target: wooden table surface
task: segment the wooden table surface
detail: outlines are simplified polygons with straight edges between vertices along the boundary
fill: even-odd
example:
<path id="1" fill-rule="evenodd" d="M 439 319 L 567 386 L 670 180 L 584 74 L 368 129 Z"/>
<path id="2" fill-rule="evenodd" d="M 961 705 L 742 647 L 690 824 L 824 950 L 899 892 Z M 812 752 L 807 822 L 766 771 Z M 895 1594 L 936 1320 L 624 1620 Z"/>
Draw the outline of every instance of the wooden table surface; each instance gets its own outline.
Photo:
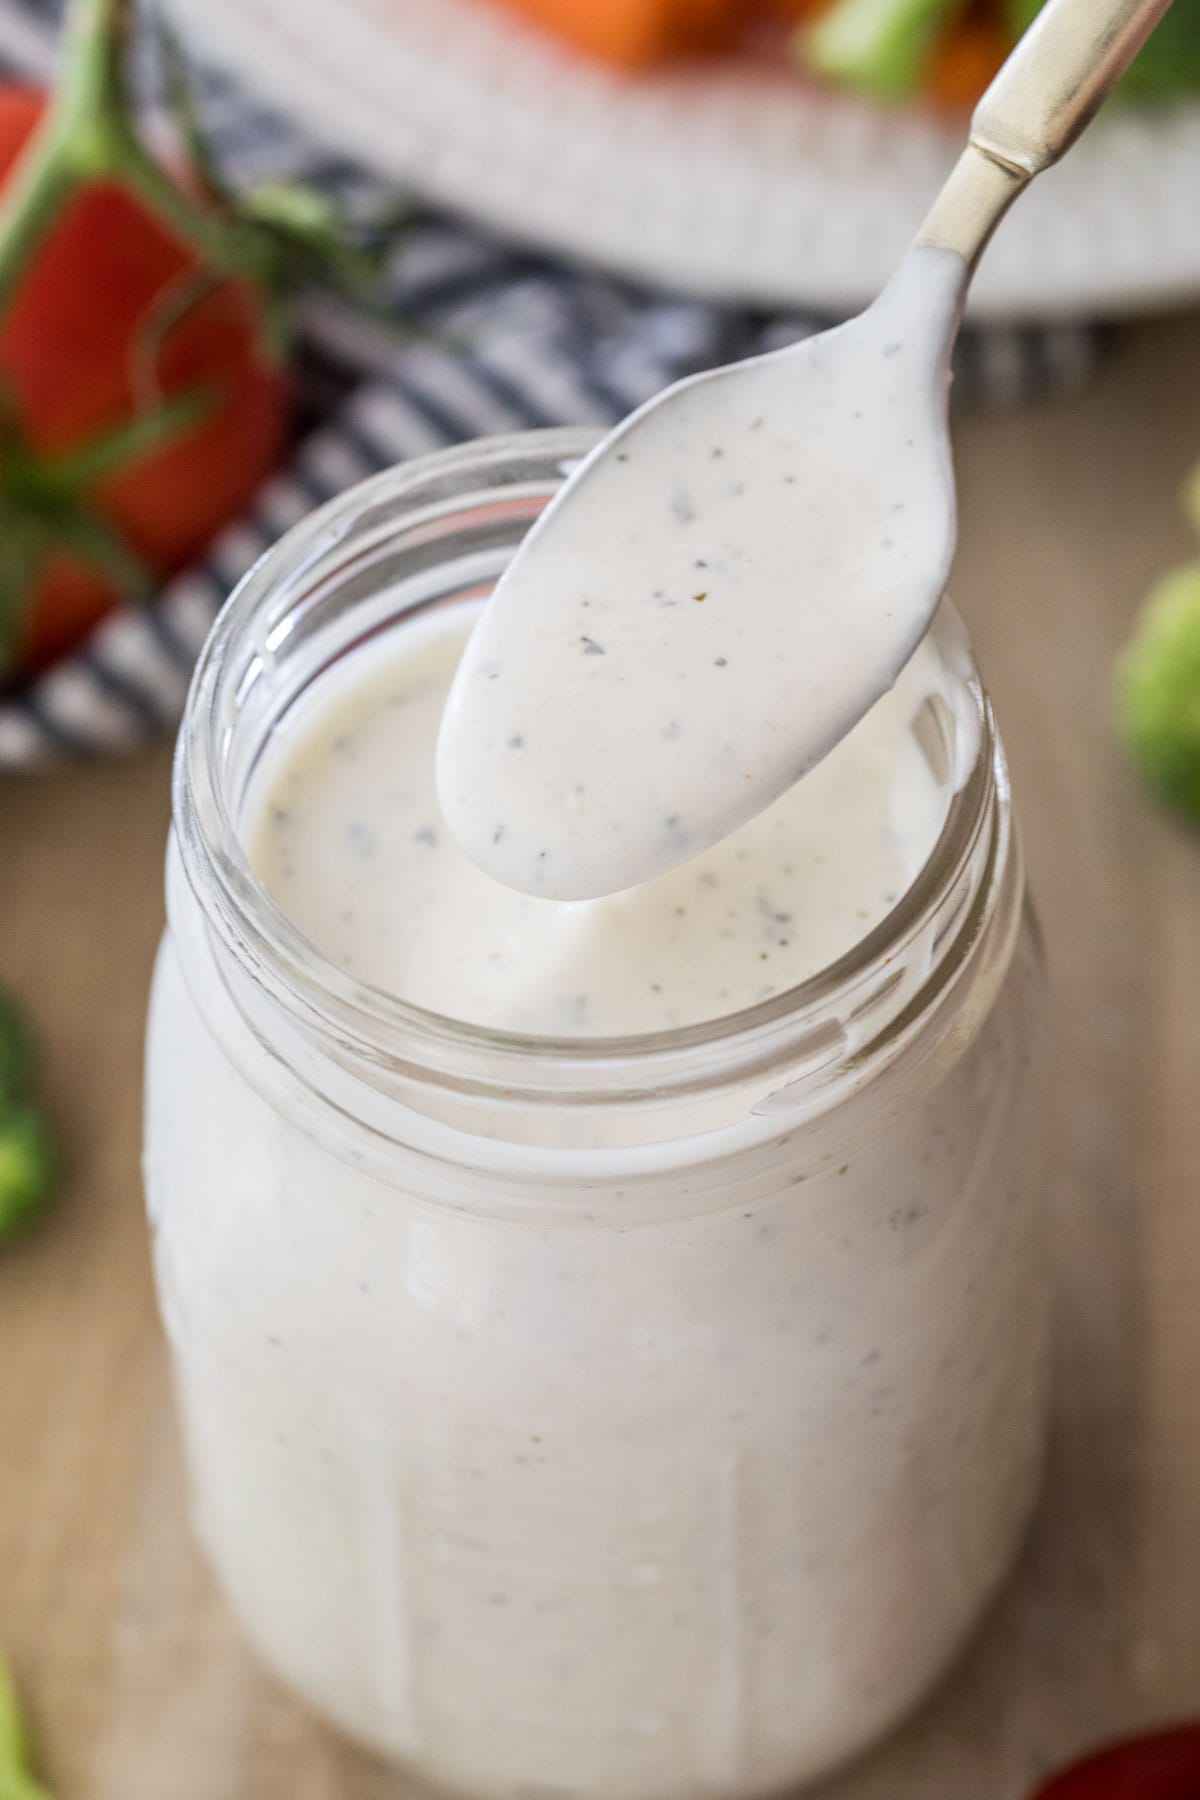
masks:
<path id="1" fill-rule="evenodd" d="M 820 1800 L 1016 1800 L 1036 1773 L 1107 1734 L 1200 1709 L 1200 842 L 1155 811 L 1126 771 L 1107 726 L 1109 668 L 1136 599 L 1158 567 L 1192 552 L 1177 502 L 1180 477 L 1200 449 L 1200 318 L 1148 322 L 1127 334 L 1099 378 L 1076 397 L 1003 415 L 966 419 L 958 432 L 964 533 L 955 586 L 998 706 L 1023 817 L 1056 988 L 1053 1180 L 1047 1197 L 1059 1296 L 1057 1427 L 1045 1504 L 1017 1577 L 963 1663 L 911 1725 L 820 1792 Z M 142 1016 L 161 915 L 160 866 L 167 811 L 167 748 L 139 760 L 36 780 L 0 779 L 0 975 L 25 997 L 45 1045 L 44 1097 L 59 1125 L 70 1163 L 59 1206 L 36 1235 L 0 1256 L 0 1641 L 12 1655 L 36 1721 L 44 1773 L 62 1800 L 396 1800 L 406 1784 L 325 1731 L 254 1668 L 189 1540 L 163 1347 L 152 1300 L 138 1170 Z"/>

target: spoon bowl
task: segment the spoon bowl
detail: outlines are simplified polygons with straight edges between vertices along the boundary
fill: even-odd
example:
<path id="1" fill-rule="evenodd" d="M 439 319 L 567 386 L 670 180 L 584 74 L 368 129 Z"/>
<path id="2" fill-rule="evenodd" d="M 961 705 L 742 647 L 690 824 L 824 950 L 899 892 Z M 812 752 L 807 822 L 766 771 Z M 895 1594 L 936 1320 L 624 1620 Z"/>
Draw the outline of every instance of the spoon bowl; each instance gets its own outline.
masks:
<path id="1" fill-rule="evenodd" d="M 951 250 L 913 249 L 880 300 L 857 319 L 784 350 L 679 382 L 623 422 L 576 470 L 519 549 L 473 633 L 448 701 L 439 748 L 439 799 L 448 824 L 476 862 L 507 885 L 561 900 L 595 896 L 636 884 L 703 850 L 764 808 L 834 746 L 890 686 L 924 634 L 945 582 L 955 541 L 955 505 L 946 416 L 948 348 L 967 280 L 967 265 Z"/>

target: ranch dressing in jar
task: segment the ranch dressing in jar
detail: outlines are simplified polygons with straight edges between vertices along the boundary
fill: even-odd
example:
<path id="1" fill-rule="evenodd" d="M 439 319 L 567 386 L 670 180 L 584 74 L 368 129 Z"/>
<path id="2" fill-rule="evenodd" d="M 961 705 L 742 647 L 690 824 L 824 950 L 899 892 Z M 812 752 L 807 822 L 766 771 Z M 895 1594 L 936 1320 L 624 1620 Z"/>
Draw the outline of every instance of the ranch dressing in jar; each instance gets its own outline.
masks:
<path id="1" fill-rule="evenodd" d="M 912 725 L 924 705 L 949 684 L 935 648 L 923 645 L 900 680 L 845 742 L 769 810 L 688 864 L 625 893 L 574 903 L 537 899 L 499 885 L 470 862 L 445 826 L 434 787 L 434 747 L 446 693 L 475 617 L 475 608 L 439 613 L 347 659 L 290 718 L 259 770 L 246 828 L 257 873 L 282 910 L 325 954 L 363 981 L 448 1017 L 535 1035 L 614 1036 L 694 1024 L 784 992 L 846 954 L 886 916 L 923 866 L 939 836 L 949 797 Z"/>
<path id="2" fill-rule="evenodd" d="M 583 443 L 574 432 L 472 445 L 392 472 L 341 497 L 278 544 L 228 604 L 198 669 L 177 758 L 166 935 L 154 986 L 148 1045 L 146 1171 L 161 1306 L 173 1353 L 197 1527 L 234 1609 L 266 1663 L 323 1714 L 421 1779 L 479 1800 L 739 1800 L 815 1777 L 914 1706 L 972 1629 L 1012 1559 L 1037 1492 L 1045 1403 L 1046 1339 L 1037 1160 L 1041 979 L 1003 755 L 957 620 L 945 604 L 896 688 L 811 775 L 733 837 L 639 891 L 576 904 L 511 893 L 478 871 L 444 833 L 432 782 L 437 715 L 471 615 Z"/>

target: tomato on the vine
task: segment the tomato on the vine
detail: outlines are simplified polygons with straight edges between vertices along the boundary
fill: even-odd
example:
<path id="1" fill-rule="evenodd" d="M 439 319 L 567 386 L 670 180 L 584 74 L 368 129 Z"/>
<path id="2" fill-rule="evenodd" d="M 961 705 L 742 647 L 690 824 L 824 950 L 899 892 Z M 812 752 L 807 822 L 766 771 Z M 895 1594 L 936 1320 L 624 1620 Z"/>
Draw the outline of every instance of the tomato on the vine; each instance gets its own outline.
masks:
<path id="1" fill-rule="evenodd" d="M 86 500 L 151 576 L 167 576 L 197 554 L 224 521 L 244 505 L 278 458 L 287 432 L 288 393 L 285 367 L 265 344 L 263 300 L 250 283 L 223 277 L 207 285 L 173 322 L 165 315 L 197 264 L 197 255 L 118 183 L 102 181 L 83 187 L 67 204 L 19 280 L 0 320 L 0 403 L 17 421 L 23 447 L 50 473 L 56 459 L 104 438 L 147 406 L 193 392 L 204 401 L 194 422 L 86 488 Z M 72 547 L 70 531 L 56 532 L 53 511 L 6 487 L 0 467 L 0 529 L 23 558 L 0 602 L 11 609 L 8 668 L 29 672 L 63 653 L 124 596 L 119 571 Z M 45 109 L 46 97 L 27 88 L 0 87 L 0 198 Z M 155 311 L 165 316 L 159 337 Z"/>
<path id="2" fill-rule="evenodd" d="M 394 231 L 383 219 L 351 239 L 332 201 L 317 191 L 267 181 L 237 193 L 228 187 L 204 140 L 181 62 L 169 36 L 162 40 L 168 85 L 182 141 L 176 165 L 166 166 L 142 139 L 125 72 L 135 15 L 133 0 L 70 0 L 60 79 L 51 95 L 0 83 L 0 682 L 27 674 L 64 652 L 117 601 L 150 598 L 157 582 L 195 556 L 225 520 L 242 508 L 279 456 L 288 432 L 287 306 L 297 287 L 315 279 L 371 305 Z"/>

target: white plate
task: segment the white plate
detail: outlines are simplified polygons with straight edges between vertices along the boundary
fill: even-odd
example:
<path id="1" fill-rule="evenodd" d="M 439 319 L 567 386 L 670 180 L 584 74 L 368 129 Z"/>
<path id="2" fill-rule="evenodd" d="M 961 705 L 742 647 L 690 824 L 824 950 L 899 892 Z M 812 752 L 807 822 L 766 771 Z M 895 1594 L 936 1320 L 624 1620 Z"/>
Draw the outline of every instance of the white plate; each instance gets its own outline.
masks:
<path id="1" fill-rule="evenodd" d="M 915 112 L 888 112 L 807 87 L 786 69 L 731 60 L 632 80 L 577 58 L 482 0 L 172 0 L 198 41 L 335 144 L 426 197 L 517 237 L 654 281 L 720 298 L 846 309 L 873 296 L 897 258 L 961 143 L 961 129 Z M 1200 102 L 1147 111 L 1122 108 L 1099 122 L 1062 166 L 1040 179 L 1003 226 L 975 284 L 974 311 L 1007 319 L 1114 314 L 1177 302 L 1200 293 Z"/>

